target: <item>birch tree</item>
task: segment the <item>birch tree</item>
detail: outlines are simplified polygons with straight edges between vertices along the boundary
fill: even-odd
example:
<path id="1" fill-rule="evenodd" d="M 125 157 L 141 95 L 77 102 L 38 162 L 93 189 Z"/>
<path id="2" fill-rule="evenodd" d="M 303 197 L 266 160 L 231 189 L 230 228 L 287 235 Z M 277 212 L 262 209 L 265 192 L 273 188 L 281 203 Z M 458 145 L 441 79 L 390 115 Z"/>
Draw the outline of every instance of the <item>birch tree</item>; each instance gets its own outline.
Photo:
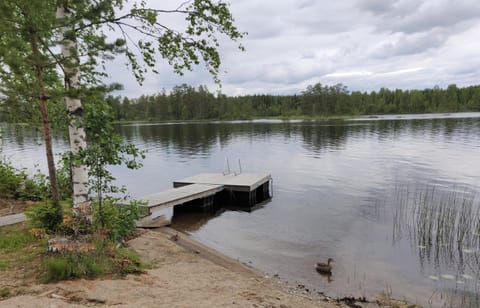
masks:
<path id="1" fill-rule="evenodd" d="M 221 61 L 219 51 L 219 35 L 223 35 L 236 42 L 245 35 L 234 26 L 234 20 L 226 2 L 211 0 L 200 0 L 182 1 L 170 8 L 158 8 L 159 1 L 151 1 L 149 7 L 145 1 L 136 2 L 124 0 L 1 0 L 0 5 L 0 91 L 7 96 L 17 96 L 24 100 L 30 101 L 34 98 L 38 100 L 44 125 L 44 134 L 50 179 L 52 183 L 52 198 L 58 204 L 58 196 L 51 144 L 47 100 L 60 94 L 55 91 L 58 80 L 59 71 L 63 73 L 65 86 L 63 93 L 69 118 L 69 131 L 71 150 L 74 155 L 72 172 L 75 215 L 80 216 L 89 214 L 88 191 L 88 167 L 81 160 L 81 152 L 88 147 L 83 122 L 82 93 L 87 86 L 100 85 L 106 75 L 103 69 L 108 61 L 117 56 L 123 56 L 138 82 L 142 83 L 148 70 L 156 72 L 157 59 L 165 59 L 179 75 L 203 62 L 217 83 Z M 165 21 L 173 18 L 183 22 L 169 24 Z M 56 52 L 56 46 L 61 46 L 61 53 Z"/>
<path id="2" fill-rule="evenodd" d="M 176 73 L 183 74 L 184 70 L 189 70 L 203 61 L 215 80 L 219 82 L 218 75 L 221 62 L 218 49 L 219 45 L 218 34 L 223 34 L 235 41 L 244 36 L 235 26 L 227 4 L 221 1 L 201 0 L 180 2 L 173 9 L 163 9 L 148 7 L 145 1 L 130 3 L 124 0 L 106 1 L 78 1 L 60 0 L 57 3 L 57 21 L 61 27 L 60 36 L 62 51 L 61 58 L 58 62 L 64 67 L 66 93 L 65 100 L 70 118 L 69 130 L 72 153 L 76 156 L 88 147 L 83 124 L 83 109 L 81 99 L 81 79 L 90 84 L 101 82 L 101 78 L 107 76 L 97 68 L 104 66 L 107 60 L 112 59 L 117 55 L 124 55 L 137 81 L 141 83 L 148 69 L 157 72 L 155 68 L 157 56 L 166 59 L 172 66 Z M 74 199 L 75 213 L 88 212 L 88 171 L 85 163 L 81 164 L 77 162 L 72 166 Z M 165 15 L 174 15 L 183 19 L 183 28 L 177 29 L 163 22 Z M 130 9 L 126 11 L 124 5 L 130 5 Z M 79 62 L 81 58 L 85 59 L 83 63 Z"/>
<path id="3" fill-rule="evenodd" d="M 57 20 L 60 25 L 61 50 L 63 61 L 61 61 L 64 74 L 65 94 L 64 98 L 69 119 L 69 123 L 68 127 L 69 133 L 70 148 L 74 158 L 71 166 L 74 216 L 79 217 L 83 216 L 90 221 L 90 215 L 88 193 L 88 168 L 86 164 L 78 159 L 75 159 L 81 152 L 87 148 L 87 143 L 84 125 L 83 113 L 83 109 L 80 97 L 80 67 L 78 51 L 74 26 L 69 23 L 72 15 L 68 7 L 68 2 L 60 3 L 58 5 L 56 13 Z"/>

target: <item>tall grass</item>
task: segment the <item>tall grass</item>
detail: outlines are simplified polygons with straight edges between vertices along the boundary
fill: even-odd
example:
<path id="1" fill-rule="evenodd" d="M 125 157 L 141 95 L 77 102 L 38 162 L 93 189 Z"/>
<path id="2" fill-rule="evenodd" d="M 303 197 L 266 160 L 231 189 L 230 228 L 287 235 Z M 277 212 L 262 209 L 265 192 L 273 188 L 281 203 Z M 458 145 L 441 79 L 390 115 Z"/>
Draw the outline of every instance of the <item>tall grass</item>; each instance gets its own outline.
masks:
<path id="1" fill-rule="evenodd" d="M 413 250 L 417 253 L 422 267 L 427 263 L 432 264 L 433 274 L 438 275 L 456 273 L 452 281 L 453 285 L 445 284 L 445 290 L 440 292 L 445 303 L 450 302 L 451 306 L 460 307 L 477 307 L 480 300 L 479 288 L 480 266 L 480 197 L 473 189 L 418 185 L 413 188 L 407 185 L 402 187 L 397 186 L 389 201 L 393 207 L 393 239 L 394 243 L 407 237 Z M 456 285 L 456 281 L 464 279 L 465 274 L 469 275 L 472 283 L 461 288 Z"/>
<path id="2" fill-rule="evenodd" d="M 448 190 L 440 189 L 433 186 L 427 186 L 414 189 L 408 187 L 402 188 L 397 187 L 394 196 L 393 224 L 394 242 L 406 235 L 411 239 L 411 243 L 425 252 L 426 256 L 433 256 L 435 260 L 451 263 L 458 263 L 458 259 L 465 254 L 480 252 L 480 206 L 475 193 L 468 190 L 460 190 L 456 189 Z"/>

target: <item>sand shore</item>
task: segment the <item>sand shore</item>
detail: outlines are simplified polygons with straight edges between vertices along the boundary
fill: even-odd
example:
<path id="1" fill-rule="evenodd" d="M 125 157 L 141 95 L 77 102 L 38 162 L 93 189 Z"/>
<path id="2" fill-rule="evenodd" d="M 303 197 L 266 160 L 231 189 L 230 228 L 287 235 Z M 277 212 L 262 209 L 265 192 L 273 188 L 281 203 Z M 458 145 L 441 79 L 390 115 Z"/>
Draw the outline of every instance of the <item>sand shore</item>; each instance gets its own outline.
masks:
<path id="1" fill-rule="evenodd" d="M 0 301 L 0 307 L 81 307 L 88 306 L 141 307 L 347 307 L 342 303 L 338 303 L 334 300 L 317 294 L 310 294 L 303 290 L 289 287 L 279 280 L 270 278 L 263 274 L 190 239 L 187 235 L 180 234 L 172 238 L 177 232 L 169 227 L 148 231 L 127 243 L 137 251 L 143 259 L 154 266 L 141 275 L 130 275 L 122 279 L 84 280 L 66 281 L 53 284 L 34 285 L 29 293 Z"/>

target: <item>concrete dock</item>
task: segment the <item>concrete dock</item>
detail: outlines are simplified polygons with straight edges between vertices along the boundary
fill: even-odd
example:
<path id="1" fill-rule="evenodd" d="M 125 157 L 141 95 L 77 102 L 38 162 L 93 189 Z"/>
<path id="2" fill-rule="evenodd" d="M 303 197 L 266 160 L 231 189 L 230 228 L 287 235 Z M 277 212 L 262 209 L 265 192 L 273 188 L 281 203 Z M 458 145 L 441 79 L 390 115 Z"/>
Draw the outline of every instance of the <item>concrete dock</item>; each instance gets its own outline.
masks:
<path id="1" fill-rule="evenodd" d="M 272 179 L 270 174 L 258 174 L 248 173 L 236 174 L 204 173 L 183 179 L 174 181 L 173 184 L 174 188 L 169 190 L 141 197 L 136 199 L 147 204 L 142 206 L 147 211 L 150 216 L 155 210 L 172 207 L 177 210 L 189 208 L 211 209 L 215 204 L 228 205 L 233 205 L 241 207 L 251 207 L 259 202 L 270 198 L 270 186 Z"/>
<path id="2" fill-rule="evenodd" d="M 223 185 L 199 184 L 194 184 L 172 189 L 154 194 L 148 195 L 137 199 L 147 203 L 141 207 L 147 208 L 150 213 L 155 210 L 176 206 L 198 199 L 206 199 L 213 196 L 224 189 Z"/>
<path id="3" fill-rule="evenodd" d="M 233 174 L 229 174 L 225 175 L 220 173 L 203 173 L 190 177 L 179 180 L 173 182 L 174 187 L 179 187 L 192 184 L 199 184 L 222 185 L 228 190 L 243 192 L 249 192 L 253 191 L 263 184 L 268 183 L 271 179 L 271 174 L 264 174 L 242 173 L 237 175 Z"/>

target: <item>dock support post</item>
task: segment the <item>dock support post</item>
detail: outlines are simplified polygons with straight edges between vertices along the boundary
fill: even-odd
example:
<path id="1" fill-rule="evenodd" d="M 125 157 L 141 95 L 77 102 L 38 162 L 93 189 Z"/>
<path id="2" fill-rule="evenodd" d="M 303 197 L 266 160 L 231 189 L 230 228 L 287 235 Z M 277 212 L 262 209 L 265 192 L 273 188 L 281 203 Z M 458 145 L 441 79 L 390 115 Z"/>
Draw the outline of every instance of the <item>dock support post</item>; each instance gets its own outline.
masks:
<path id="1" fill-rule="evenodd" d="M 257 200 L 256 196 L 257 192 L 256 189 L 254 190 L 249 192 L 249 206 L 251 207 L 255 205 Z"/>

